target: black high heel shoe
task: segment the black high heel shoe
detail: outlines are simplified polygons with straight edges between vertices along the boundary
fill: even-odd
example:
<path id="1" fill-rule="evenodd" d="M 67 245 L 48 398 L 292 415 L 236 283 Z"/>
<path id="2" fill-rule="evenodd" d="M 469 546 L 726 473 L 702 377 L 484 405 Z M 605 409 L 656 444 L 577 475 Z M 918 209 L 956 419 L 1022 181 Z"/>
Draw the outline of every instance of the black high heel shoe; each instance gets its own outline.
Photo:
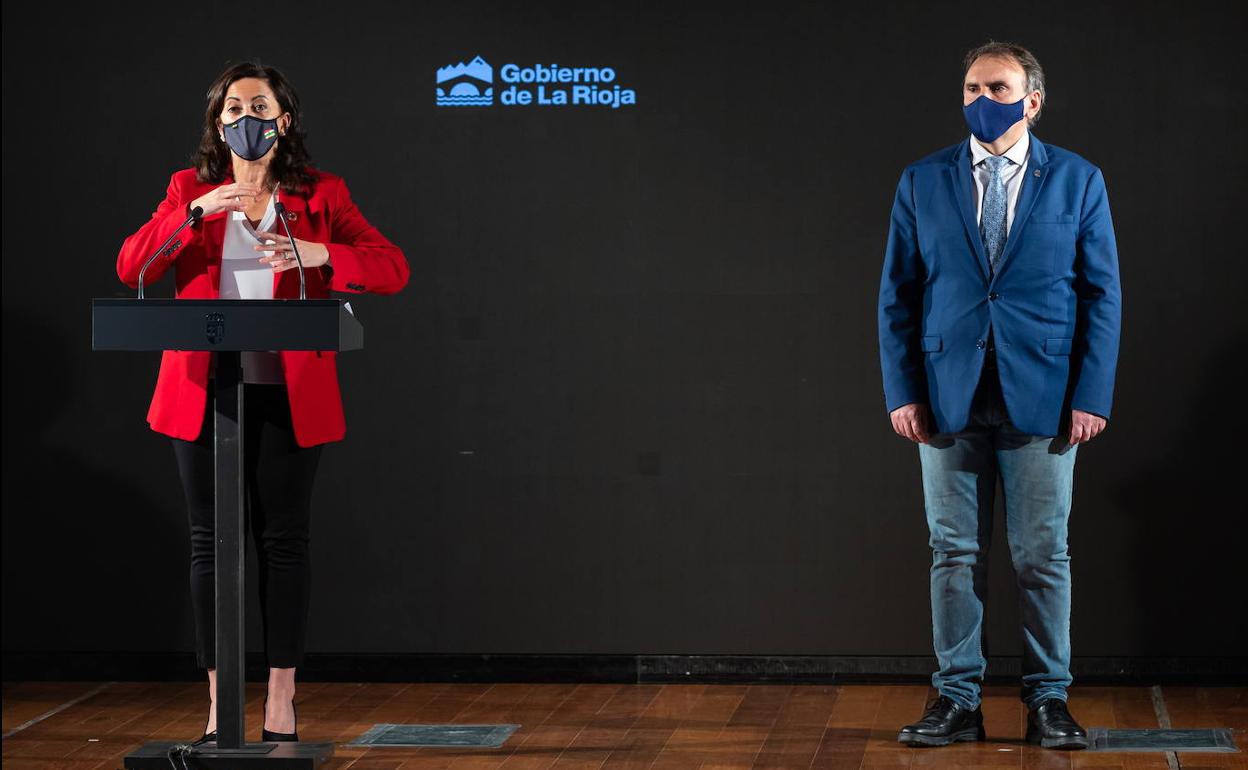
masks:
<path id="1" fill-rule="evenodd" d="M 218 736 L 217 730 L 209 732 L 204 732 L 200 738 L 190 743 L 171 745 L 168 749 L 166 755 L 171 767 L 178 768 L 178 759 L 183 767 L 187 767 L 187 760 L 197 748 L 207 743 L 216 743 Z"/>
<path id="2" fill-rule="evenodd" d="M 215 729 L 210 732 L 206 731 L 207 723 L 205 725 L 205 731 L 199 739 L 193 742 L 192 746 L 196 746 L 211 742 L 216 742 L 218 738 L 218 733 Z"/>
<path id="3" fill-rule="evenodd" d="M 297 708 L 292 701 L 292 709 L 296 724 L 296 731 L 291 733 L 272 732 L 262 727 L 262 731 L 261 736 L 262 742 L 299 742 L 297 731 Z M 267 713 L 267 696 L 265 702 L 265 710 Z"/>

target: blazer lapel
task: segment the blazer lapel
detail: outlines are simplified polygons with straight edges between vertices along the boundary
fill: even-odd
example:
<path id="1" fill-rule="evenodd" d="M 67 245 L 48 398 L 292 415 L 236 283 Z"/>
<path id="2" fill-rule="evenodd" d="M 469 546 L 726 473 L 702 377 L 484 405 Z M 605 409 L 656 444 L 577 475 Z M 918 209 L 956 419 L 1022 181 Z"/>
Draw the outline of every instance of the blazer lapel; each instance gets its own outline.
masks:
<path id="1" fill-rule="evenodd" d="M 204 244 L 205 264 L 214 297 L 219 296 L 224 234 L 227 212 L 221 212 L 203 218 L 199 225 Z"/>
<path id="2" fill-rule="evenodd" d="M 296 232 L 301 224 L 302 217 L 303 217 L 307 207 L 307 202 L 304 196 L 280 192 L 278 198 L 284 205 L 287 211 L 291 226 L 292 232 Z"/>
<path id="3" fill-rule="evenodd" d="M 1042 143 L 1033 134 L 1030 138 L 1029 156 L 1016 207 L 1014 219 L 997 267 L 996 276 L 1000 275 L 1010 256 L 1016 249 L 1026 227 L 1030 214 L 1048 176 L 1047 163 L 1048 159 Z"/>
<path id="4" fill-rule="evenodd" d="M 949 182 L 952 186 L 969 240 L 972 244 L 986 281 L 991 273 L 978 224 L 974 196 L 969 139 L 957 150 L 947 171 Z"/>

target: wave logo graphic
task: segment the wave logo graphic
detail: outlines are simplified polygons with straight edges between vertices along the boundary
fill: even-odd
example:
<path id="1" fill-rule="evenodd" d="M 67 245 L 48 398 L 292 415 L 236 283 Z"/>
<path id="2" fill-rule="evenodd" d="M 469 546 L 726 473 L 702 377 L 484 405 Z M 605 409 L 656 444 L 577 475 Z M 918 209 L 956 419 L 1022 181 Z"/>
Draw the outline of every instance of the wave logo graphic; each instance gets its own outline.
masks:
<path id="1" fill-rule="evenodd" d="M 492 86 L 493 69 L 481 56 L 477 56 L 466 64 L 462 62 L 436 69 L 436 105 L 441 106 L 489 106 L 493 104 L 494 90 Z"/>

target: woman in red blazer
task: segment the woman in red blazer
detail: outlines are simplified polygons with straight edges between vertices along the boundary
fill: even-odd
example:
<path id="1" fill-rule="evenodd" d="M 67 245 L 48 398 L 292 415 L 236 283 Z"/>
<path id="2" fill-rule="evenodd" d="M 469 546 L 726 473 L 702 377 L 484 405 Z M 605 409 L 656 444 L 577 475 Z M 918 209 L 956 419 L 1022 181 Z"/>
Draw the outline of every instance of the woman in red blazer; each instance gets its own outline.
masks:
<path id="1" fill-rule="evenodd" d="M 298 96 L 284 76 L 274 68 L 246 62 L 229 68 L 210 85 L 202 137 L 191 168 L 173 173 L 166 194 L 150 221 L 124 241 L 117 262 L 118 276 L 135 287 L 142 264 L 198 206 L 204 215 L 148 268 L 145 280 L 154 281 L 172 267 L 178 298 L 298 298 L 299 284 L 293 252 L 274 215 L 274 203 L 284 204 L 305 270 L 307 297 L 326 298 L 330 291 L 389 294 L 402 290 L 410 275 L 405 255 L 364 219 L 339 177 L 311 168 Z M 293 700 L 295 670 L 302 661 L 308 602 L 310 495 L 322 444 L 343 439 L 345 426 L 334 352 L 283 351 L 244 355 L 247 511 L 257 549 L 266 650 L 270 671 L 263 740 L 297 740 Z M 213 353 L 204 351 L 164 351 L 148 419 L 152 429 L 172 438 L 191 522 L 191 582 L 199 663 L 208 670 L 211 703 L 204 739 L 215 738 L 214 603 L 214 496 L 211 430 L 205 430 L 205 416 L 211 414 Z"/>

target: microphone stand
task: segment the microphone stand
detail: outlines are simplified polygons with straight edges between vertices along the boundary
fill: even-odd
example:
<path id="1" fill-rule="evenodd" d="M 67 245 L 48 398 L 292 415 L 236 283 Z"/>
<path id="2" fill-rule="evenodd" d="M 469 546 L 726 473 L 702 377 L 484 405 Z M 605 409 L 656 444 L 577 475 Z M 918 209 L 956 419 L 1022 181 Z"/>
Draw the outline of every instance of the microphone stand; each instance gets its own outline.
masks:
<path id="1" fill-rule="evenodd" d="M 188 226 L 202 217 L 203 213 L 202 207 L 196 206 L 190 213 L 188 217 L 160 247 L 144 263 L 140 271 L 138 281 L 138 299 L 144 299 L 145 273 L 152 262 L 159 256 L 163 254 L 167 256 L 177 249 L 168 249 L 170 242 Z"/>
<path id="2" fill-rule="evenodd" d="M 275 211 L 291 244 L 292 251 L 296 260 L 299 277 L 299 296 L 300 300 L 306 300 L 306 288 L 304 268 L 295 240 L 291 233 L 288 221 L 287 214 L 284 204 L 275 199 L 274 205 Z"/>

